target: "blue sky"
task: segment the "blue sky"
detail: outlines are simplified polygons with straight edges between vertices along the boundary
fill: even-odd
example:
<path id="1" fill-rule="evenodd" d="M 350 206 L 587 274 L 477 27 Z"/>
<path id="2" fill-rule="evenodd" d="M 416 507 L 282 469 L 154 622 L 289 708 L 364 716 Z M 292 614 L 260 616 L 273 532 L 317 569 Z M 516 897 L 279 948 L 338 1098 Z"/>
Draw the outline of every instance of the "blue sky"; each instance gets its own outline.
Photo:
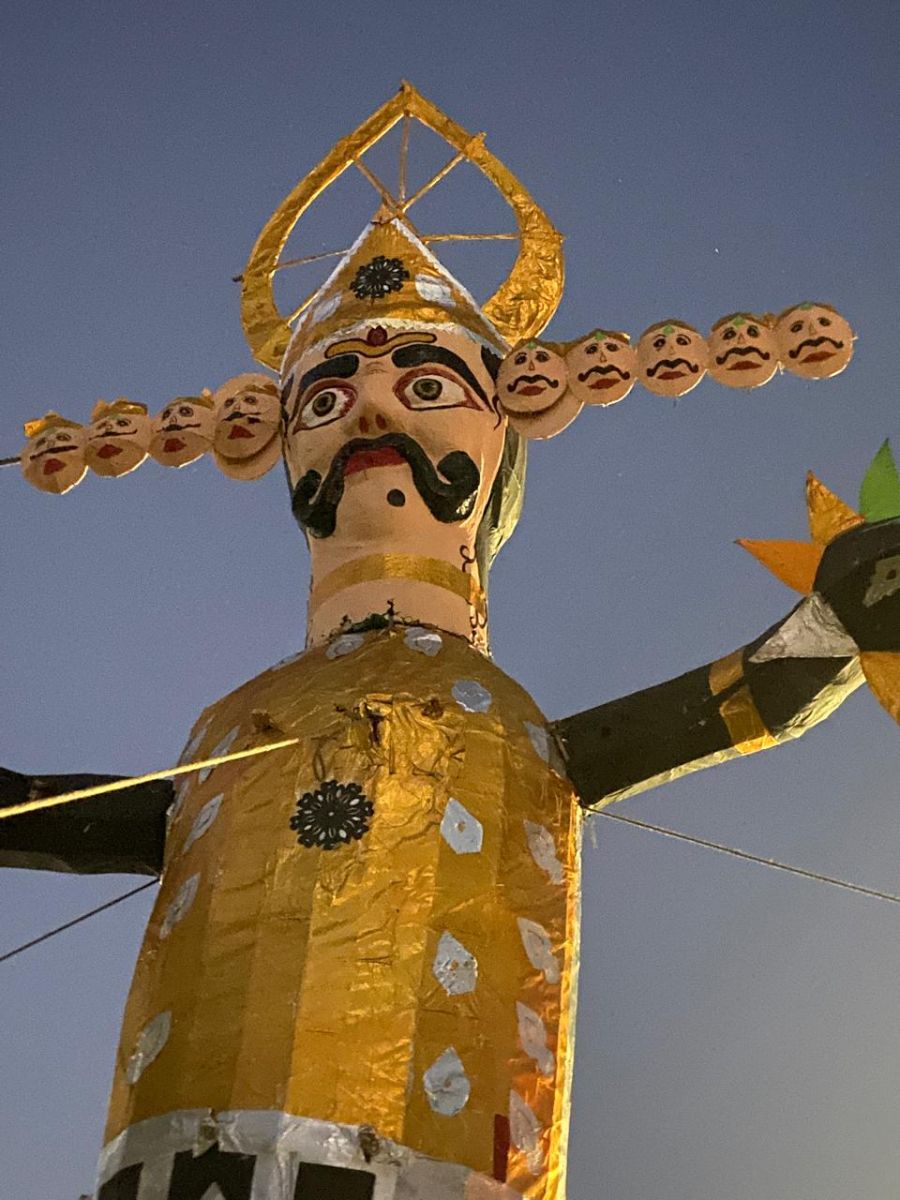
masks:
<path id="1" fill-rule="evenodd" d="M 813 385 L 785 375 L 757 393 L 733 393 L 707 381 L 677 404 L 637 392 L 609 412 L 593 411 L 531 455 L 525 517 L 491 576 L 495 658 L 555 718 L 661 680 L 738 647 L 788 611 L 794 597 L 732 544 L 735 536 L 804 538 L 803 477 L 809 467 L 849 500 L 883 437 L 900 441 L 895 392 L 900 17 L 891 3 L 673 4 L 346 3 L 339 7 L 275 0 L 152 6 L 89 0 L 74 7 L 38 2 L 7 12 L 0 83 L 4 305 L 0 456 L 19 451 L 21 422 L 52 408 L 85 420 L 96 398 L 126 395 L 152 407 L 253 366 L 239 327 L 237 275 L 265 219 L 296 181 L 407 78 L 488 144 L 526 184 L 566 236 L 567 292 L 548 336 L 570 339 L 600 324 L 632 331 L 673 315 L 707 329 L 723 313 L 824 298 L 846 314 L 860 334 L 853 364 L 839 379 Z M 581 992 L 569 1200 L 760 1200 L 888 1200 L 900 1171 L 895 1115 L 900 1067 L 896 998 L 900 952 L 898 909 L 597 820 L 586 841 Z M 139 772 L 174 762 L 201 707 L 301 645 L 308 566 L 278 471 L 254 485 L 234 484 L 205 462 L 177 473 L 149 464 L 122 481 L 88 480 L 62 500 L 34 493 L 13 471 L 2 471 L 0 759 L 18 770 Z M 151 899 L 146 895 L 0 968 L 0 1152 L 4 1193 L 25 1200 L 75 1196 L 90 1189 L 124 996 Z M 865 692 L 797 745 L 680 781 L 623 807 L 636 816 L 890 891 L 899 892 L 898 730 Z M 4 949 L 130 886 L 126 878 L 77 879 L 10 871 L 0 876 Z M 348 183 L 340 203 L 311 216 L 301 254 L 346 245 L 370 213 Z M 457 229 L 496 220 L 491 199 L 461 176 L 446 196 Z M 476 292 L 488 290 L 501 266 L 470 251 L 446 260 Z"/>

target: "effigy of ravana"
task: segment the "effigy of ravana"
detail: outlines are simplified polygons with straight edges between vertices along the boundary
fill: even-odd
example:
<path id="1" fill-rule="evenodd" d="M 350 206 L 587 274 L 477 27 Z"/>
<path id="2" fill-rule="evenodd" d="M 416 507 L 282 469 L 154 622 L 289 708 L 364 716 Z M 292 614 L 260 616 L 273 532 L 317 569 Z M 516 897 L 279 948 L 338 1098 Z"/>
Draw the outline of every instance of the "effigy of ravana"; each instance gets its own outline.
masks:
<path id="1" fill-rule="evenodd" d="M 295 738 L 286 748 L 201 769 L 178 784 L 155 782 L 0 822 L 0 863 L 57 870 L 142 872 L 162 879 L 126 1008 L 99 1177 L 97 1200 L 563 1200 L 574 1043 L 581 813 L 694 770 L 793 739 L 830 713 L 866 678 L 895 718 L 900 711 L 900 485 L 886 447 L 868 473 L 858 513 L 811 477 L 807 491 L 812 543 L 747 543 L 748 548 L 806 596 L 786 619 L 745 646 L 666 683 L 553 723 L 488 656 L 486 588 L 490 563 L 515 526 L 522 502 L 526 441 L 560 425 L 540 402 L 544 382 L 558 393 L 561 353 L 534 349 L 563 289 L 560 237 L 526 191 L 484 147 L 407 85 L 299 185 L 265 227 L 243 277 L 245 330 L 260 362 L 280 369 L 283 451 L 294 516 L 309 540 L 311 572 L 306 650 L 240 687 L 202 713 L 181 759 L 187 764 Z M 273 306 L 272 276 L 293 224 L 324 187 L 395 123 L 413 118 L 430 126 L 497 184 L 517 215 L 521 247 L 509 278 L 483 309 L 440 263 L 407 217 L 411 198 L 385 193 L 375 217 L 291 327 Z M 104 783 L 101 776 L 40 777 L 3 773 L 2 804 Z M 690 355 L 691 327 L 675 321 L 652 327 L 656 355 Z M 172 405 L 160 438 L 173 455 L 183 431 Z M 727 333 L 741 349 L 753 314 L 735 314 Z M 628 349 L 626 335 L 597 332 L 609 355 Z M 827 313 L 810 354 L 827 357 Z M 509 399 L 495 382 L 506 358 Z"/>

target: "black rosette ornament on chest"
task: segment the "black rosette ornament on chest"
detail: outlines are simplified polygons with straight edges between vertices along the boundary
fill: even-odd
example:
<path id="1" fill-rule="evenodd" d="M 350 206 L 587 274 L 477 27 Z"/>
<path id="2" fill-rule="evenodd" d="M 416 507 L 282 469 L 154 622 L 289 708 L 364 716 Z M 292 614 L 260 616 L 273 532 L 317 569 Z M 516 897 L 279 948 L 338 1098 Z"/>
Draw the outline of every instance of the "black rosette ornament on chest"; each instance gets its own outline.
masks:
<path id="1" fill-rule="evenodd" d="M 290 826 L 297 834 L 297 841 L 301 846 L 330 850 L 362 838 L 369 831 L 369 820 L 375 808 L 356 782 L 341 783 L 336 780 L 326 780 L 317 790 L 303 793 L 297 800 L 296 811 L 290 818 Z"/>

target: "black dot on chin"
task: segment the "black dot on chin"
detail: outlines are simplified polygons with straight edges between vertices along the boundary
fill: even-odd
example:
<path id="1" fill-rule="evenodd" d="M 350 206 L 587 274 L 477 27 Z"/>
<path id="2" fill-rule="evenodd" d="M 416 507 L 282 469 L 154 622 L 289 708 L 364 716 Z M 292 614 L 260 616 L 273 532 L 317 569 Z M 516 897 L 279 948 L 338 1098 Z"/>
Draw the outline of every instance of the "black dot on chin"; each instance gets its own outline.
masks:
<path id="1" fill-rule="evenodd" d="M 400 489 L 391 489 L 387 495 L 387 500 L 390 505 L 396 507 L 403 507 L 407 501 L 405 495 Z"/>

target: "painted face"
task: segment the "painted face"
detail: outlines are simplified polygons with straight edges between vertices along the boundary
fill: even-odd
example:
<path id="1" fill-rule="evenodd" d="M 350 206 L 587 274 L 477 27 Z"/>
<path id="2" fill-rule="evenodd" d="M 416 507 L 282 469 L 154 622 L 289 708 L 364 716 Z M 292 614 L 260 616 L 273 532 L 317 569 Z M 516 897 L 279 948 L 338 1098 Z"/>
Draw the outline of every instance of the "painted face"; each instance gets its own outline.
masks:
<path id="1" fill-rule="evenodd" d="M 244 480 L 258 479 L 277 462 L 281 455 L 280 434 L 281 415 L 280 398 L 277 383 L 269 377 L 258 373 L 248 373 L 231 379 L 221 386 L 214 395 L 215 428 L 213 454 L 216 465 L 229 477 Z"/>
<path id="2" fill-rule="evenodd" d="M 86 451 L 85 455 L 87 464 L 96 474 L 107 477 L 120 477 L 132 471 L 146 459 L 151 439 L 151 423 L 146 413 L 118 411 L 112 406 L 97 416 L 88 427 Z"/>
<path id="3" fill-rule="evenodd" d="M 157 415 L 152 424 L 152 436 L 149 449 L 151 456 L 163 465 L 171 467 L 182 467 L 201 457 L 211 446 L 213 439 L 214 419 L 211 404 L 204 405 L 193 397 L 179 397 L 172 401 Z"/>
<path id="4" fill-rule="evenodd" d="M 739 313 L 717 324 L 709 334 L 709 374 L 718 382 L 733 388 L 753 388 L 768 382 L 776 372 L 779 360 L 778 347 L 773 328 L 750 313 Z"/>
<path id="5" fill-rule="evenodd" d="M 803 303 L 789 310 L 780 317 L 776 325 L 776 335 L 784 368 L 807 379 L 821 379 L 833 377 L 846 368 L 852 358 L 854 335 L 848 322 L 832 309 L 816 303 Z"/>
<path id="6" fill-rule="evenodd" d="M 503 409 L 508 413 L 533 414 L 545 410 L 561 398 L 567 387 L 567 376 L 565 362 L 552 348 L 532 342 L 519 347 L 506 356 L 501 365 L 497 380 L 498 398 Z"/>
<path id="7" fill-rule="evenodd" d="M 708 349 L 704 338 L 690 327 L 676 321 L 672 321 L 651 327 L 642 334 L 637 346 L 638 367 L 640 380 L 647 389 L 658 395 L 676 397 L 686 394 L 698 384 L 705 374 L 708 358 Z"/>
<path id="8" fill-rule="evenodd" d="M 515 413 L 508 413 L 510 424 L 522 437 L 531 440 L 544 440 L 554 437 L 570 425 L 585 406 L 569 387 L 558 400 L 540 412 L 523 414 Z"/>
<path id="9" fill-rule="evenodd" d="M 569 389 L 583 403 L 593 405 L 609 405 L 626 397 L 636 382 L 637 368 L 637 353 L 622 334 L 597 330 L 587 337 L 572 344 L 565 357 Z"/>
<path id="10" fill-rule="evenodd" d="M 404 527 L 420 533 L 438 522 L 475 528 L 483 512 L 502 454 L 506 424 L 497 407 L 490 363 L 497 359 L 460 331 L 398 330 L 372 325 L 356 335 L 313 350 L 285 365 L 283 394 L 286 416 L 285 453 L 296 519 L 311 536 L 325 539 L 333 534 L 363 541 Z"/>
<path id="11" fill-rule="evenodd" d="M 85 455 L 86 431 L 80 426 L 59 425 L 49 427 L 30 438 L 22 452 L 21 463 L 24 478 L 35 487 L 47 493 L 63 494 L 78 484 L 86 473 Z"/>

